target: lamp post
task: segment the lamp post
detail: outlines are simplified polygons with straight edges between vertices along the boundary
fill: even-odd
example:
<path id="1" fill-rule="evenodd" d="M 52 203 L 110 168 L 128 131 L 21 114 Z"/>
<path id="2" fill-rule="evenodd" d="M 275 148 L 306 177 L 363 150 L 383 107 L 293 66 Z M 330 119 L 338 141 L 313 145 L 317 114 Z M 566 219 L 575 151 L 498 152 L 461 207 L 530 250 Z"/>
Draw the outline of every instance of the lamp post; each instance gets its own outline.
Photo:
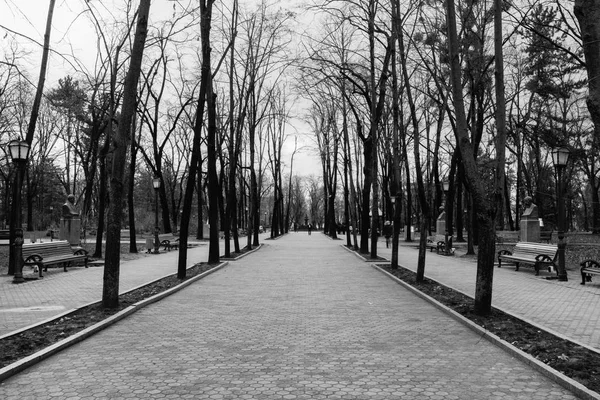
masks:
<path id="1" fill-rule="evenodd" d="M 152 182 L 153 186 L 155 190 L 155 218 L 154 241 L 154 254 L 159 254 L 159 246 L 160 244 L 158 235 L 159 235 L 158 209 L 158 192 L 161 185 L 161 181 L 159 177 L 155 177 Z"/>
<path id="2" fill-rule="evenodd" d="M 12 243 L 9 260 L 9 271 L 14 271 L 13 283 L 15 284 L 24 282 L 22 270 L 23 266 L 22 254 L 23 236 L 23 232 L 21 222 L 21 191 L 23 176 L 23 172 L 28 157 L 30 146 L 25 140 L 14 140 L 8 143 L 8 149 L 12 160 L 15 165 L 16 173 L 13 191 L 13 202 L 14 208 L 11 213 L 11 219 L 10 223 Z"/>
<path id="3" fill-rule="evenodd" d="M 51 206 L 49 207 L 50 215 L 50 221 L 49 221 L 51 241 L 53 241 L 54 237 L 54 230 L 52 225 L 53 219 L 53 210 L 54 210 L 53 206 Z"/>
<path id="4" fill-rule="evenodd" d="M 397 228 L 398 224 L 397 221 L 398 219 L 396 213 L 397 213 L 396 209 L 397 209 L 396 205 L 397 197 L 393 195 L 390 199 L 392 208 L 392 250 L 391 269 L 398 269 L 398 249 L 399 251 L 398 236 L 399 231 Z"/>
<path id="5" fill-rule="evenodd" d="M 569 149 L 563 147 L 552 150 L 552 158 L 557 174 L 557 198 L 558 220 L 558 281 L 568 281 L 565 265 L 565 255 L 566 241 L 564 240 L 565 232 L 565 215 L 563 193 L 563 172 L 567 165 L 569 157 Z"/>
<path id="6" fill-rule="evenodd" d="M 444 192 L 445 196 L 445 208 L 444 206 L 445 214 L 445 240 L 444 244 L 445 250 L 445 255 L 452 255 L 451 251 L 452 243 L 452 237 L 449 230 L 450 223 L 449 196 L 450 182 L 447 178 L 442 181 L 442 188 Z"/>

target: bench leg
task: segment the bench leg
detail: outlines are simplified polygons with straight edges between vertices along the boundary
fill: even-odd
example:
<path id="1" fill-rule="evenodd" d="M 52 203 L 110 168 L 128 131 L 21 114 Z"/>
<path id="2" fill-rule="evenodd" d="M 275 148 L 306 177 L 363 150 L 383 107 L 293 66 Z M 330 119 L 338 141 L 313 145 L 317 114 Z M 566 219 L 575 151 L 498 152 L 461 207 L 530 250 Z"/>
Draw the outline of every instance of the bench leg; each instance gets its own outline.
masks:
<path id="1" fill-rule="evenodd" d="M 539 276 L 539 266 L 536 262 L 536 264 L 534 264 L 535 276 Z"/>
<path id="2" fill-rule="evenodd" d="M 517 262 L 515 262 L 515 267 L 516 265 L 515 271 L 518 271 L 519 269 L 519 263 Z"/>
<path id="3" fill-rule="evenodd" d="M 588 282 L 592 282 L 592 274 L 584 273 L 586 272 L 581 272 L 582 277 L 582 281 L 581 284 L 584 285 L 585 285 L 586 280 Z"/>

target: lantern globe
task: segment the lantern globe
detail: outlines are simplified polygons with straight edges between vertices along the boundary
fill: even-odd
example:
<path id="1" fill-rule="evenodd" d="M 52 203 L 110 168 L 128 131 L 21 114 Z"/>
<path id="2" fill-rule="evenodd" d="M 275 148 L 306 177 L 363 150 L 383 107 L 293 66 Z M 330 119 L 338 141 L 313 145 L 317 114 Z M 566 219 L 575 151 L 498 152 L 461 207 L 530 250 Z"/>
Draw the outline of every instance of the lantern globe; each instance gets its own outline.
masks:
<path id="1" fill-rule="evenodd" d="M 23 161 L 27 160 L 29 152 L 30 147 L 28 143 L 23 140 L 19 140 L 15 139 L 8 143 L 8 147 L 11 158 L 13 162 Z"/>
<path id="2" fill-rule="evenodd" d="M 570 154 L 569 148 L 561 147 L 552 150 L 552 155 L 553 163 L 555 167 L 564 167 L 567 165 Z"/>

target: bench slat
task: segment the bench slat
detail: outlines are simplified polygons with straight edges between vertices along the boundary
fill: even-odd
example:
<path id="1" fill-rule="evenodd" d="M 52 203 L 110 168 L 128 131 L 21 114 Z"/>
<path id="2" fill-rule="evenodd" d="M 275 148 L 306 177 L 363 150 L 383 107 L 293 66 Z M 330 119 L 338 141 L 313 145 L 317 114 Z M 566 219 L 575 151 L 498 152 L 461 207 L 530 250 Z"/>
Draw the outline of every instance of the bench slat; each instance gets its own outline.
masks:
<path id="1" fill-rule="evenodd" d="M 502 260 L 516 263 L 516 270 L 518 271 L 520 263 L 529 264 L 533 265 L 537 276 L 539 273 L 540 266 L 545 265 L 551 266 L 556 264 L 558 246 L 552 244 L 548 244 L 524 242 L 518 242 L 515 246 L 512 253 L 502 250 L 498 252 L 498 267 L 501 267 Z"/>
<path id="2" fill-rule="evenodd" d="M 47 271 L 48 265 L 60 264 L 64 264 L 63 270 L 67 271 L 67 264 L 76 261 L 83 261 L 87 269 L 88 256 L 86 251 L 82 249 L 74 251 L 71 247 L 69 241 L 54 241 L 43 243 L 30 243 L 22 245 L 22 257 L 26 265 L 37 265 L 39 270 L 39 276 L 43 278 L 42 269 Z M 75 254 L 75 252 L 82 253 L 84 254 Z"/>

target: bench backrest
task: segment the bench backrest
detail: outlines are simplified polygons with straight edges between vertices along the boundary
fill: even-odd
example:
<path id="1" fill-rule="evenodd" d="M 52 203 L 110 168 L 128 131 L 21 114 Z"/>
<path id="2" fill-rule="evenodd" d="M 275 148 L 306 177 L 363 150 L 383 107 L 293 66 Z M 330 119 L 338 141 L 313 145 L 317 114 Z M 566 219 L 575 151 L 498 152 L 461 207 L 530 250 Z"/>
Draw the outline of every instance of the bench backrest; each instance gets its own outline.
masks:
<path id="1" fill-rule="evenodd" d="M 515 246 L 513 253 L 513 256 L 519 256 L 521 255 L 534 257 L 538 255 L 546 255 L 555 260 L 557 253 L 557 246 L 553 244 L 548 244 L 525 242 L 518 242 Z"/>
<path id="2" fill-rule="evenodd" d="M 178 239 L 179 238 L 175 236 L 171 233 L 166 233 L 168 234 L 159 234 L 158 236 L 159 240 L 169 239 L 170 240 Z"/>
<path id="3" fill-rule="evenodd" d="M 22 248 L 23 258 L 25 259 L 31 255 L 37 254 L 43 257 L 59 256 L 64 255 L 73 255 L 74 252 L 70 245 L 68 241 L 50 241 L 52 242 L 37 243 L 33 243 L 23 244 Z"/>

